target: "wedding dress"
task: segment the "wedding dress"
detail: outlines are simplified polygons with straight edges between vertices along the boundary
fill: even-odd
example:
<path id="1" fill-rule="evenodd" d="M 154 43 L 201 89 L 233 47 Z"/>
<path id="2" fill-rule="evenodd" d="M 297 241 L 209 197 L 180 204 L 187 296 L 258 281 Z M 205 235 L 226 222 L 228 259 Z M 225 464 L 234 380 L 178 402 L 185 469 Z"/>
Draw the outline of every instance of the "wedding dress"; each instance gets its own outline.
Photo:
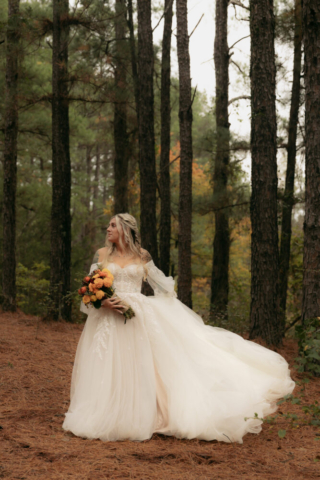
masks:
<path id="1" fill-rule="evenodd" d="M 122 315 L 107 308 L 81 307 L 88 315 L 77 349 L 71 384 L 71 402 L 62 427 L 84 438 L 98 438 L 105 441 L 149 439 L 155 431 L 180 438 L 224 441 L 242 443 L 243 436 L 249 432 L 258 434 L 261 430 L 262 418 L 276 410 L 276 401 L 294 389 L 294 383 L 290 377 L 287 362 L 278 354 L 226 330 L 205 325 L 200 317 L 176 298 L 173 279 L 164 275 L 151 260 L 144 265 L 131 263 L 123 268 L 113 262 L 107 266 L 114 276 L 114 286 L 119 297 L 131 305 L 137 315 L 125 323 Z M 140 293 L 142 281 L 145 274 L 156 295 L 148 298 Z M 97 268 L 97 264 L 92 264 L 90 273 Z"/>

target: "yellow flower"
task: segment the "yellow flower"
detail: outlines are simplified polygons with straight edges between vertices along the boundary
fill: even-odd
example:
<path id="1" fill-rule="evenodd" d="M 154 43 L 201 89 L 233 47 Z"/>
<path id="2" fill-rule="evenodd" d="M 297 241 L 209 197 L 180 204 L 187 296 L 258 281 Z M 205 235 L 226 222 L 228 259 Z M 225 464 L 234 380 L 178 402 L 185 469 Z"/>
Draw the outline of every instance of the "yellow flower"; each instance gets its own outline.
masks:
<path id="1" fill-rule="evenodd" d="M 104 277 L 108 277 L 109 278 L 113 281 L 114 278 L 112 274 L 109 269 L 105 268 L 104 268 L 101 273 Z"/>
<path id="2" fill-rule="evenodd" d="M 90 296 L 88 295 L 84 295 L 82 300 L 84 304 L 85 303 L 86 304 L 90 302 Z"/>
<path id="3" fill-rule="evenodd" d="M 96 293 L 96 296 L 98 300 L 101 300 L 105 295 L 105 294 L 102 290 L 98 290 Z"/>
<path id="4" fill-rule="evenodd" d="M 95 274 L 92 278 L 94 278 L 95 279 L 100 277 L 100 275 L 99 274 Z"/>
<path id="5" fill-rule="evenodd" d="M 113 278 L 111 279 L 110 277 L 106 277 L 103 281 L 103 285 L 106 287 L 111 287 L 113 282 Z"/>
<path id="6" fill-rule="evenodd" d="M 100 278 L 96 278 L 94 281 L 94 283 L 98 289 L 102 288 L 104 280 Z"/>
<path id="7" fill-rule="evenodd" d="M 92 295 L 90 298 L 91 303 L 92 302 L 95 302 L 97 299 L 96 295 Z"/>

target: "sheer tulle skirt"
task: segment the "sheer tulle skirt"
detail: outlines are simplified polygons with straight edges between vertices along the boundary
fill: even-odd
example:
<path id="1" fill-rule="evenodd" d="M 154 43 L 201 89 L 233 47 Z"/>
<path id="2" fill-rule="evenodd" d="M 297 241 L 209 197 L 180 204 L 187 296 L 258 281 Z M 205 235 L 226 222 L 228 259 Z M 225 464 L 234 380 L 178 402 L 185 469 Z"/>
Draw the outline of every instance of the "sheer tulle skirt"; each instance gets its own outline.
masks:
<path id="1" fill-rule="evenodd" d="M 124 324 L 122 316 L 105 309 L 91 310 L 78 345 L 72 379 L 70 407 L 62 427 L 81 437 L 105 440 L 142 440 L 150 438 L 155 431 L 182 438 L 242 442 L 242 438 L 247 432 L 258 433 L 261 429 L 262 418 L 276 410 L 276 400 L 293 391 L 294 383 L 290 377 L 287 363 L 280 355 L 223 329 L 205 326 L 201 318 L 175 298 L 161 297 L 146 297 L 138 293 L 128 294 L 116 292 L 132 306 L 136 313 L 136 317 Z"/>

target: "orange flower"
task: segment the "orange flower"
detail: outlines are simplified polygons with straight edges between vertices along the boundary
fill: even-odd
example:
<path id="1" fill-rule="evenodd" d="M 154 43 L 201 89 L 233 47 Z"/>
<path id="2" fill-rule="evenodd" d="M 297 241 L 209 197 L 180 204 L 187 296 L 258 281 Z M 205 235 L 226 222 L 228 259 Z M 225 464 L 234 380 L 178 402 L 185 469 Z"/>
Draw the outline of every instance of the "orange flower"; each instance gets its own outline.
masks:
<path id="1" fill-rule="evenodd" d="M 114 278 L 112 274 L 109 269 L 106 269 L 106 268 L 102 270 L 101 275 L 102 277 L 102 273 L 104 277 L 108 277 L 109 278 L 113 281 Z"/>
<path id="2" fill-rule="evenodd" d="M 106 277 L 103 281 L 103 285 L 106 287 L 111 287 L 113 282 L 113 278 L 111 279 L 110 277 Z"/>
<path id="3" fill-rule="evenodd" d="M 105 295 L 105 294 L 102 290 L 98 290 L 96 293 L 96 296 L 98 300 L 101 300 Z"/>
<path id="4" fill-rule="evenodd" d="M 91 283 L 90 282 L 89 287 L 90 292 L 95 293 L 97 289 L 97 286 L 95 284 Z"/>
<path id="5" fill-rule="evenodd" d="M 84 295 L 82 301 L 84 302 L 82 303 L 88 304 L 90 301 L 90 296 L 88 295 Z"/>
<path id="6" fill-rule="evenodd" d="M 92 295 L 90 298 L 91 303 L 92 302 L 95 302 L 97 299 L 96 295 Z"/>
<path id="7" fill-rule="evenodd" d="M 94 283 L 98 289 L 102 288 L 104 284 L 104 280 L 101 278 L 96 278 L 94 281 Z"/>

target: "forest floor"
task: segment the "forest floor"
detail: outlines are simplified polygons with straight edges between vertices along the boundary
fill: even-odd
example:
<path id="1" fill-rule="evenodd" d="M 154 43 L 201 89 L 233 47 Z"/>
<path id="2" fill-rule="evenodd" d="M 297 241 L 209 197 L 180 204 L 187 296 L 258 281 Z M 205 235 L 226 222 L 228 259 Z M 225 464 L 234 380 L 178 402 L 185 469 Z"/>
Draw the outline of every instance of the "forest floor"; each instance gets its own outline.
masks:
<path id="1" fill-rule="evenodd" d="M 320 479 L 320 430 L 304 423 L 306 419 L 300 405 L 293 405 L 289 402 L 283 403 L 279 409 L 283 413 L 296 413 L 299 417 L 299 427 L 292 427 L 289 420 L 280 415 L 273 423 L 264 423 L 263 430 L 259 435 L 246 434 L 243 444 L 236 444 L 187 440 L 155 435 L 149 441 L 139 442 L 126 441 L 116 442 L 89 441 L 75 436 L 62 430 L 62 422 L 69 403 L 69 388 L 74 356 L 83 325 L 61 323 L 44 323 L 37 318 L 20 313 L 0 315 L 0 479 L 61 479 L 98 480 L 102 479 L 181 480 L 201 479 L 282 480 Z M 306 406 L 320 399 L 320 378 L 310 380 L 303 393 L 302 402 Z M 292 367 L 297 350 L 294 340 L 286 340 L 279 352 L 286 358 Z M 303 378 L 292 369 L 293 379 L 299 381 Z M 284 439 L 277 436 L 280 429 L 287 431 Z M 302 386 L 297 386 L 294 395 L 301 395 Z"/>

